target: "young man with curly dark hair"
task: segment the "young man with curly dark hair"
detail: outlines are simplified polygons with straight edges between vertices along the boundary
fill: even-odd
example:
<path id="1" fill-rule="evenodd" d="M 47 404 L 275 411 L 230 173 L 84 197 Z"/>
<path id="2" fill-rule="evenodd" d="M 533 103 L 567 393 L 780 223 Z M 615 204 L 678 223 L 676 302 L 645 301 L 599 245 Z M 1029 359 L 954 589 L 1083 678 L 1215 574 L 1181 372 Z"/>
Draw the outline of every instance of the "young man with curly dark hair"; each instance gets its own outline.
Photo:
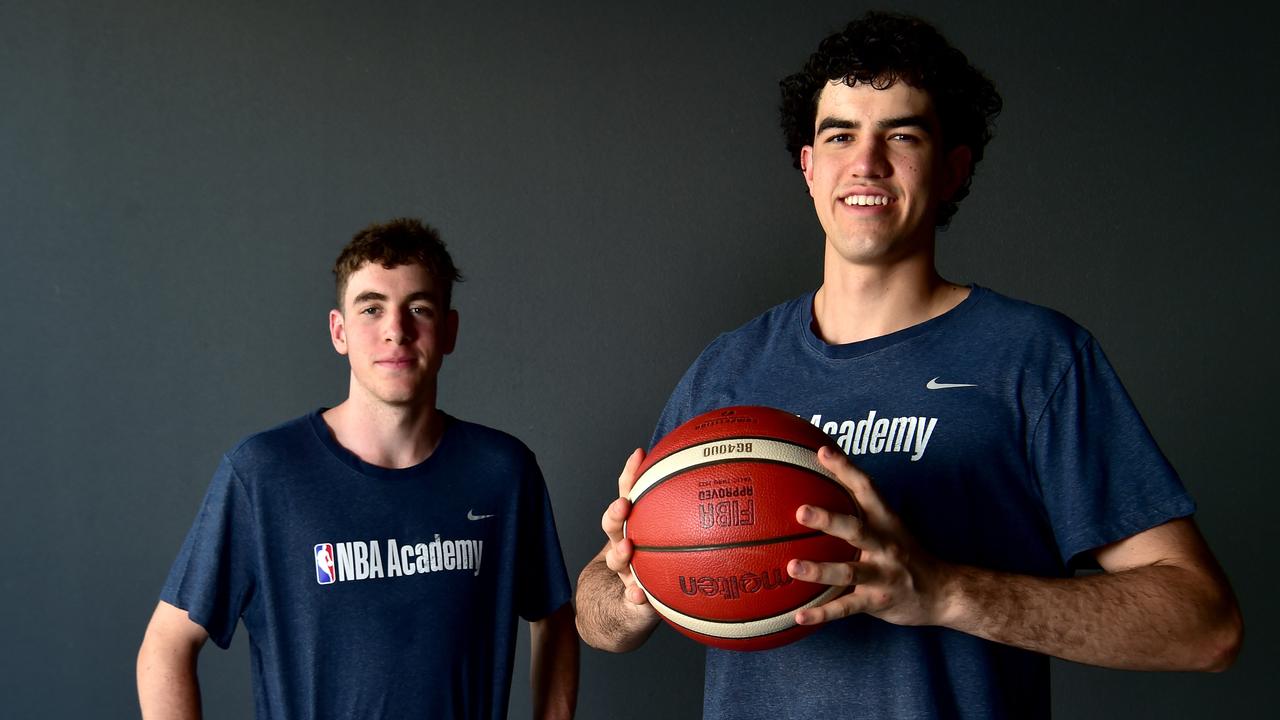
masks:
<path id="1" fill-rule="evenodd" d="M 451 304 L 453 283 L 462 277 L 435 230 L 411 218 L 366 227 L 344 248 L 334 267 L 338 304 L 328 315 L 332 345 L 351 363 L 347 400 L 249 437 L 225 455 L 164 587 L 139 653 L 136 673 L 144 718 L 189 718 L 201 714 L 195 660 L 208 638 L 225 649 L 241 620 L 250 635 L 256 716 L 266 718 L 506 718 L 519 616 L 531 624 L 534 718 L 571 718 L 576 700 L 579 655 L 568 581 L 543 477 L 531 451 L 511 435 L 451 417 L 436 407 L 438 373 L 457 338 L 458 314 Z"/>
<path id="2" fill-rule="evenodd" d="M 1048 655 L 1117 669 L 1224 670 L 1238 651 L 1243 624 L 1228 583 L 1192 521 L 1194 505 L 1148 432 L 1096 342 L 1084 329 L 1058 313 L 940 277 L 934 264 L 935 230 L 948 223 L 968 189 L 1002 103 L 992 84 L 931 26 L 915 18 L 873 12 L 822 42 L 801 72 L 782 81 L 783 130 L 826 235 L 823 280 L 817 291 L 773 309 L 708 345 L 678 385 L 658 423 L 655 440 L 694 415 L 726 405 L 753 404 L 783 407 L 827 431 L 843 453 L 823 451 L 820 459 L 854 495 L 865 514 L 861 519 L 806 505 L 796 509 L 797 523 L 841 538 L 862 550 L 857 562 L 822 563 L 793 558 L 785 570 L 794 579 L 855 588 L 838 599 L 796 612 L 796 623 L 822 627 L 797 643 L 762 652 L 707 651 L 704 717 L 1033 718 L 1050 714 Z M 620 496 L 602 516 L 608 543 L 581 574 L 577 597 L 579 633 L 593 647 L 622 652 L 642 645 L 659 621 L 628 569 L 632 546 L 620 533 L 630 507 L 625 498 L 644 453 L 636 450 L 619 477 Z M 1075 576 L 1075 569 L 1091 565 L 1104 572 Z"/>

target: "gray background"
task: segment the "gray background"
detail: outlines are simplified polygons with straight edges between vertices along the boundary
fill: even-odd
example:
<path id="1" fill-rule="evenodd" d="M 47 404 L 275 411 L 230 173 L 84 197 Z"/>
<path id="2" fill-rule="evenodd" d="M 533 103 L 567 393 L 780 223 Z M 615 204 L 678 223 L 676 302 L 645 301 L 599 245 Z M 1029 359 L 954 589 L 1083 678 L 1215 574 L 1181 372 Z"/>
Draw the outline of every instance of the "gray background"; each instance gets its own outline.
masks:
<path id="1" fill-rule="evenodd" d="M 645 442 L 667 393 L 704 343 L 762 310 L 819 283 L 822 234 L 776 129 L 776 80 L 797 68 L 820 38 L 866 8 L 790 3 L 480 6 L 423 3 L 91 2 L 0 2 L 0 189 L 3 505 L 0 509 L 0 716 L 16 718 L 128 717 L 135 712 L 133 657 L 156 596 L 220 454 L 240 436 L 345 397 L 346 368 L 325 337 L 333 256 L 359 227 L 400 214 L 418 215 L 440 227 L 470 280 L 457 291 L 462 336 L 442 375 L 443 408 L 520 435 L 541 457 L 557 512 L 566 559 L 574 574 L 602 543 L 597 522 L 627 451 Z M 944 274 L 1064 310 L 1098 335 L 1157 437 L 1200 503 L 1199 521 L 1235 584 L 1247 617 L 1248 641 L 1235 669 L 1218 676 L 1135 674 L 1055 664 L 1054 705 L 1061 717 L 1262 716 L 1276 677 L 1274 472 L 1275 340 L 1269 281 L 1277 256 L 1277 18 L 1228 1 L 1194 14 L 1151 3 L 998 4 L 907 2 L 897 7 L 931 18 L 994 79 L 1007 99 L 997 138 L 939 252 Z M 643 650 L 623 657 L 584 652 L 582 717 L 697 717 L 701 692 L 701 651 L 664 628 Z M 251 700 L 244 633 L 228 653 L 209 646 L 200 663 L 210 717 L 247 717 Z M 525 668 L 514 679 L 512 717 L 528 716 Z"/>

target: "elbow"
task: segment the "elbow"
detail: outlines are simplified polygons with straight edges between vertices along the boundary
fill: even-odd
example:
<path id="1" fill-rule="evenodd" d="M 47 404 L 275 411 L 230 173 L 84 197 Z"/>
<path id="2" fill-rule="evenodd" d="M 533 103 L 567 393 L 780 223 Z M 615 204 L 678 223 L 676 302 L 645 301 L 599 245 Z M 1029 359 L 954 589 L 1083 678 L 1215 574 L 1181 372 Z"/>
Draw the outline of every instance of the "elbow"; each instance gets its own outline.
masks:
<path id="1" fill-rule="evenodd" d="M 157 673 L 163 673 L 165 669 L 165 663 L 176 655 L 176 650 L 168 648 L 161 648 L 162 643 L 149 628 L 138 650 L 135 661 L 135 669 L 136 681 L 140 689 Z"/>
<path id="2" fill-rule="evenodd" d="M 1232 667 L 1238 656 L 1243 643 L 1244 629 L 1242 614 L 1235 602 L 1231 601 L 1229 610 L 1220 621 L 1216 623 L 1203 642 L 1202 663 L 1198 670 L 1209 672 L 1222 672 Z"/>
<path id="3" fill-rule="evenodd" d="M 1199 606 L 1201 610 L 1200 618 L 1194 630 L 1173 646 L 1180 649 L 1176 661 L 1172 655 L 1168 670 L 1218 673 L 1228 670 L 1236 661 L 1243 643 L 1244 627 L 1242 614 L 1236 601 L 1229 589 L 1225 589 Z"/>

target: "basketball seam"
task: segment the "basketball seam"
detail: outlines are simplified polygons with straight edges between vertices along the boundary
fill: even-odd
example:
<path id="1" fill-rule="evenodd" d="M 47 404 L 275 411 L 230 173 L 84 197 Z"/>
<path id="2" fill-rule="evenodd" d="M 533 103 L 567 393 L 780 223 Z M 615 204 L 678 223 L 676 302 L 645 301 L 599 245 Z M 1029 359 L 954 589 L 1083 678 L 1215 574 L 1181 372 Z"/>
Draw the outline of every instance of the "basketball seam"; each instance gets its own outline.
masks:
<path id="1" fill-rule="evenodd" d="M 712 545 L 696 546 L 647 546 L 635 545 L 633 549 L 636 552 L 695 552 L 729 548 L 752 547 L 800 540 L 825 535 L 824 531 L 814 531 L 784 536 Z"/>
<path id="2" fill-rule="evenodd" d="M 699 468 L 735 462 L 758 462 L 785 465 L 812 473 L 843 488 L 843 486 L 823 468 L 819 470 L 812 466 L 798 464 L 786 460 L 754 457 L 748 454 L 735 457 L 721 458 L 704 462 L 696 462 L 683 466 L 656 479 L 631 501 L 633 505 L 655 488 L 677 475 Z M 808 451 L 814 454 L 816 460 L 817 450 L 806 445 L 780 438 L 764 436 L 734 436 L 705 441 L 679 449 L 664 456 L 653 464 L 649 469 L 637 477 L 636 484 L 640 484 L 646 474 L 656 466 L 680 453 L 718 443 L 748 441 L 777 443 Z M 820 468 L 820 464 L 814 463 Z"/>
<path id="3" fill-rule="evenodd" d="M 806 603 L 778 614 L 750 621 L 724 621 L 704 619 L 678 611 L 654 597 L 637 576 L 633 575 L 650 602 L 665 620 L 686 629 L 713 638 L 732 640 L 747 640 L 779 633 L 796 626 L 793 617 L 795 612 L 822 604 L 836 597 L 846 589 L 845 587 L 831 586 Z M 708 631 L 723 631 L 723 635 Z"/>
<path id="4" fill-rule="evenodd" d="M 633 505 L 638 502 L 646 495 L 666 482 L 679 475 L 695 470 L 722 464 L 741 463 L 759 463 L 785 466 L 814 475 L 828 482 L 843 488 L 837 481 L 811 468 L 781 459 L 744 457 L 714 460 L 687 466 L 674 471 L 655 481 L 633 500 L 631 501 Z"/>

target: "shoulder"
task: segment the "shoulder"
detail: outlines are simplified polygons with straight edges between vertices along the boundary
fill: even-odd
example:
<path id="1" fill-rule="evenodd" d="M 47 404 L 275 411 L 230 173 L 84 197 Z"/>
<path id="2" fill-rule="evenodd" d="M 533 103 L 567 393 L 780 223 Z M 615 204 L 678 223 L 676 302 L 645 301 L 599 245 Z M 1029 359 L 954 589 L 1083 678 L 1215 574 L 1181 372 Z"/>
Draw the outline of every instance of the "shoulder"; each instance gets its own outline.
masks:
<path id="1" fill-rule="evenodd" d="M 318 411 L 284 422 L 265 430 L 246 436 L 227 451 L 225 458 L 238 475 L 251 474 L 254 469 L 281 463 L 296 462 L 299 457 L 315 452 L 317 445 L 313 420 Z"/>
<path id="2" fill-rule="evenodd" d="M 711 408 L 739 404 L 738 391 L 768 381 L 803 347 L 802 332 L 810 312 L 812 298 L 811 294 L 774 306 L 733 330 L 723 333 L 706 346 L 686 371 L 669 398 L 659 419 L 653 438 L 654 442 L 686 419 Z"/>
<path id="3" fill-rule="evenodd" d="M 962 324 L 965 331 L 996 346 L 1032 346 L 1058 354 L 1073 355 L 1094 339 L 1089 331 L 1064 314 L 1056 310 L 1029 302 L 1009 297 L 989 289 L 975 286 L 973 311 L 967 314 Z"/>
<path id="4" fill-rule="evenodd" d="M 456 450 L 464 451 L 467 456 L 477 460 L 492 463 L 524 464 L 533 462 L 533 453 L 523 441 L 511 434 L 495 428 L 449 416 L 445 435 L 446 441 L 453 444 Z"/>
<path id="5" fill-rule="evenodd" d="M 738 360 L 747 360 L 770 348 L 794 338 L 802 327 L 805 315 L 811 311 L 812 295 L 808 294 L 772 307 L 736 328 L 721 334 L 704 349 L 695 362 L 695 366 L 717 362 L 730 362 Z"/>
<path id="6" fill-rule="evenodd" d="M 989 288 L 975 286 L 974 291 L 977 295 L 976 315 L 985 320 L 995 318 L 1009 326 L 1015 326 L 1027 329 L 1034 329 L 1041 333 L 1061 336 L 1069 338 L 1084 338 L 1088 336 L 1088 331 L 1066 315 L 1054 309 L 1005 295 Z"/>

